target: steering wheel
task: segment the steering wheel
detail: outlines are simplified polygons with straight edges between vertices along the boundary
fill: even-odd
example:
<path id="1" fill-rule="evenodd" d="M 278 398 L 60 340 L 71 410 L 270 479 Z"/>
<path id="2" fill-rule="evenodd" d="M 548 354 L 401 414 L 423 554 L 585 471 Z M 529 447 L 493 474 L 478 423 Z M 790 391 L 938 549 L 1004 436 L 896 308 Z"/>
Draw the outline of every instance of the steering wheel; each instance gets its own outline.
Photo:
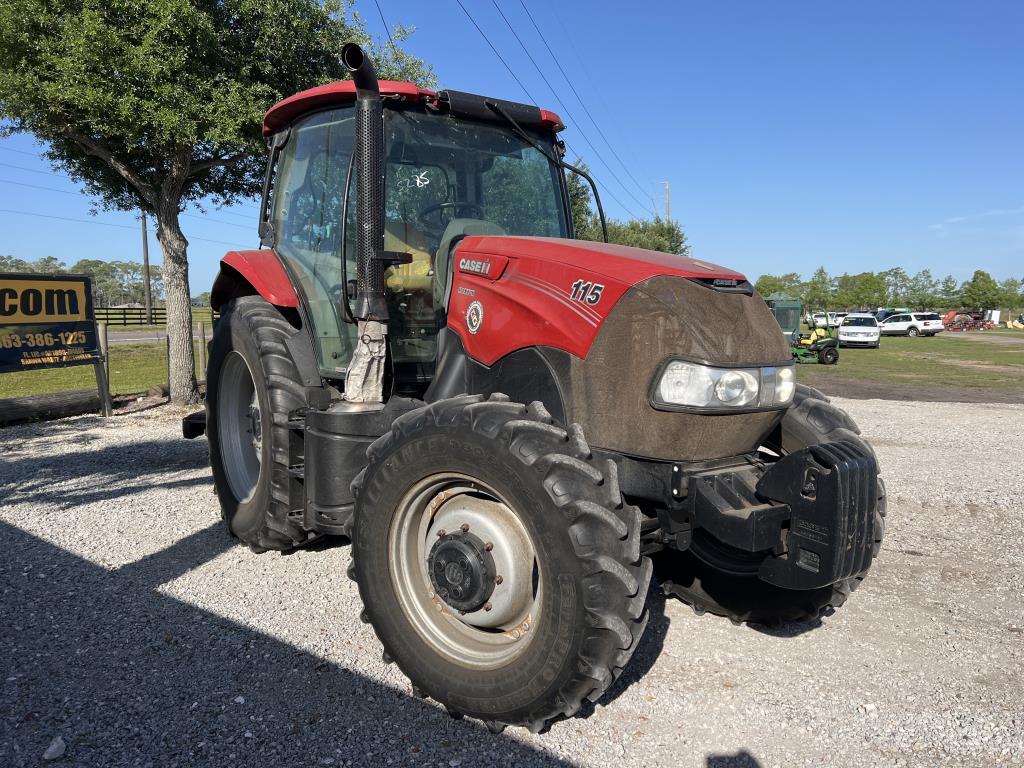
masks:
<path id="1" fill-rule="evenodd" d="M 420 211 L 418 215 L 419 220 L 426 224 L 430 224 L 425 220 L 430 214 L 445 210 L 450 210 L 454 212 L 461 210 L 465 210 L 473 218 L 484 219 L 484 213 L 482 207 L 474 203 L 467 201 L 448 201 L 429 206 Z"/>

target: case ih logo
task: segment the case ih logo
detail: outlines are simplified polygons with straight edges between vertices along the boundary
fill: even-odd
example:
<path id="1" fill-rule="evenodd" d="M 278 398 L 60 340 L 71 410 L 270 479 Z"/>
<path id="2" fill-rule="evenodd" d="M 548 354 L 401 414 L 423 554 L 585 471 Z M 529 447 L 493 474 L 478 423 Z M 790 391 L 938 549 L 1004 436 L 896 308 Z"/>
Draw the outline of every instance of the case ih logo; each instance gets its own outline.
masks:
<path id="1" fill-rule="evenodd" d="M 467 258 L 462 258 L 459 263 L 460 270 L 464 272 L 469 272 L 485 276 L 489 275 L 491 268 L 491 264 L 490 260 L 478 260 Z"/>
<path id="2" fill-rule="evenodd" d="M 476 334 L 482 325 L 483 317 L 483 305 L 478 301 L 473 301 L 467 309 L 466 318 L 467 328 L 471 334 Z"/>

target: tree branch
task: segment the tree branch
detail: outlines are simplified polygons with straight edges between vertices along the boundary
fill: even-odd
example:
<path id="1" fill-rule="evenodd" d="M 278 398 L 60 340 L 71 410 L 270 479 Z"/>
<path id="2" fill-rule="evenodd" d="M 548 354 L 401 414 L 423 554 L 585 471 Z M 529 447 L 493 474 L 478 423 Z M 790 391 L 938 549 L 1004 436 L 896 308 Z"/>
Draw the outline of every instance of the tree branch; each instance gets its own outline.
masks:
<path id="1" fill-rule="evenodd" d="M 224 158 L 216 157 L 194 162 L 188 175 L 188 179 L 200 175 L 211 169 L 219 166 L 230 167 L 235 165 L 248 157 L 250 153 L 244 151 Z"/>
<path id="2" fill-rule="evenodd" d="M 65 127 L 63 133 L 70 139 L 80 146 L 86 153 L 104 161 L 138 191 L 151 205 L 155 205 L 156 197 L 154 189 L 132 170 L 128 165 L 117 158 L 102 144 L 70 127 Z"/>

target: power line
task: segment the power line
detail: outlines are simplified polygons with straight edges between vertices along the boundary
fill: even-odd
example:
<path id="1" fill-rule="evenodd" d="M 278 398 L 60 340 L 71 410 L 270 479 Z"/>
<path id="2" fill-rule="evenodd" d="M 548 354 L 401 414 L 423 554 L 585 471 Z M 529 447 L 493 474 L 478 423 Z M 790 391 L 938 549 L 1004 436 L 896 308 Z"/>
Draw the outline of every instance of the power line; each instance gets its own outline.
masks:
<path id="1" fill-rule="evenodd" d="M 6 179 L 0 179 L 0 183 L 11 184 L 34 189 L 50 191 L 75 196 L 81 196 L 80 192 L 68 190 L 63 190 L 52 187 L 37 185 Z M 180 216 L 219 223 L 244 229 L 251 230 L 251 226 L 244 225 L 204 215 L 181 213 Z"/>
<path id="2" fill-rule="evenodd" d="M 25 172 L 48 175 L 58 175 L 51 171 L 47 171 L 35 169 L 27 168 L 20 166 L 2 162 L 0 162 L 0 166 L 7 167 Z"/>
<path id="3" fill-rule="evenodd" d="M 127 225 L 83 219 L 59 216 L 55 215 L 9 209 L 0 209 L 0 213 L 20 215 L 96 225 L 133 230 L 136 231 L 137 227 Z M 229 246 L 235 248 L 242 248 L 246 247 L 234 243 L 198 237 L 189 238 L 189 239 Z"/>
<path id="4" fill-rule="evenodd" d="M 570 33 L 555 7 L 551 7 L 550 11 L 552 16 L 561 28 L 563 39 L 568 43 L 568 47 L 572 54 L 586 82 L 602 110 L 607 114 L 616 114 L 616 110 L 610 109 L 607 101 L 603 96 L 604 91 L 596 85 L 590 74 L 590 69 L 584 61 Z M 648 192 L 653 207 L 657 207 L 652 195 Z M 631 161 L 635 162 L 635 157 L 630 157 Z"/>
<path id="5" fill-rule="evenodd" d="M 479 25 L 460 0 L 455 0 L 469 20 L 480 34 L 496 56 L 534 105 L 536 105 L 536 100 L 518 77 L 514 71 L 487 36 Z M 603 183 L 597 182 L 609 195 L 612 199 L 616 200 L 623 209 L 629 210 Z"/>
<path id="6" fill-rule="evenodd" d="M 520 0 L 520 3 L 538 34 L 549 54 L 564 78 L 570 89 L 605 143 L 613 155 L 642 194 L 650 195 L 631 173 L 628 167 L 616 151 L 591 113 L 586 104 L 580 96 L 568 75 L 558 59 L 532 14 L 526 5 L 524 0 Z"/>
<path id="7" fill-rule="evenodd" d="M 37 185 L 6 179 L 0 179 L 0 183 L 11 184 L 34 189 L 50 191 L 68 195 L 81 196 L 81 192 L 69 190 L 64 190 L 52 187 L 41 185 Z M 185 213 L 180 213 L 181 216 L 186 217 L 223 224 L 244 229 L 251 229 L 251 226 L 240 224 L 209 216 L 205 214 L 201 215 Z M 61 176 L 57 173 L 52 171 L 32 171 L 38 173 L 43 173 L 53 176 Z M 227 211 L 223 211 L 224 214 L 238 216 L 241 218 L 249 218 L 249 217 Z M 0 163 L 8 167 L 19 168 L 18 166 L 12 166 L 8 164 Z M 20 168 L 20 170 L 32 170 L 25 168 Z"/>
<path id="8" fill-rule="evenodd" d="M 531 54 L 529 50 L 495 0 L 492 0 L 492 4 L 508 27 L 530 61 L 575 128 L 594 153 L 597 158 L 624 191 L 641 207 L 645 206 L 628 188 L 603 158 L 582 128 L 580 122 L 575 119 Z M 609 195 L 634 218 L 640 218 L 631 210 L 609 190 Z"/>
<path id="9" fill-rule="evenodd" d="M 389 28 L 386 22 L 378 0 L 374 0 L 375 5 L 391 45 L 392 49 L 397 53 L 397 50 Z"/>
<path id="10" fill-rule="evenodd" d="M 0 179 L 0 183 L 11 184 L 34 189 L 51 191 L 71 195 L 79 195 L 80 193 L 74 191 L 57 189 L 57 188 L 40 185 L 31 184 L 7 179 Z"/>
<path id="11" fill-rule="evenodd" d="M 0 147 L 0 150 L 12 152 L 29 156 L 38 158 L 40 156 L 39 153 L 16 149 L 11 147 Z"/>
<path id="12" fill-rule="evenodd" d="M 467 17 L 483 38 L 488 45 L 510 74 L 527 96 L 532 104 L 536 105 L 536 101 L 514 71 L 502 56 L 460 0 L 456 0 L 457 3 Z"/>

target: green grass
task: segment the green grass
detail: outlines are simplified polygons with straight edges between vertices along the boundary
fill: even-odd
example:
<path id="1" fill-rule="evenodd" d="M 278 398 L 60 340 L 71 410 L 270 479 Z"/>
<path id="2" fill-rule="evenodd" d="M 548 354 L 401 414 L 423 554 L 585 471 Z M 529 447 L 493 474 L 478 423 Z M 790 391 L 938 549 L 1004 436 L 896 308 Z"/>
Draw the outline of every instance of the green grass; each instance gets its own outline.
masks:
<path id="1" fill-rule="evenodd" d="M 166 348 L 164 342 L 117 345 L 110 347 L 110 368 L 111 390 L 115 395 L 142 392 L 154 385 L 167 383 Z M 94 368 L 91 364 L 62 369 L 58 368 L 0 374 L 0 399 L 5 398 L 96 388 Z M 198 343 L 196 347 L 197 371 L 198 376 Z"/>
<path id="2" fill-rule="evenodd" d="M 822 386 L 837 380 L 856 380 L 891 385 L 907 385 L 934 388 L 966 388 L 1024 395 L 1024 346 L 988 343 L 966 334 L 955 338 L 931 338 L 883 337 L 880 349 L 843 348 L 838 366 L 803 364 L 798 366 L 798 380 L 813 386 Z M 167 381 L 164 343 L 157 342 L 112 346 L 110 365 L 111 389 L 116 394 L 139 392 Z M 93 388 L 95 380 L 92 366 L 0 374 L 0 398 Z"/>
<path id="3" fill-rule="evenodd" d="M 803 364 L 798 366 L 798 380 L 814 386 L 838 379 L 867 380 L 889 384 L 902 384 L 935 387 L 956 387 L 1024 393 L 1024 346 L 988 343 L 967 336 L 954 338 L 937 338 L 883 337 L 879 349 L 842 348 L 838 365 Z"/>

